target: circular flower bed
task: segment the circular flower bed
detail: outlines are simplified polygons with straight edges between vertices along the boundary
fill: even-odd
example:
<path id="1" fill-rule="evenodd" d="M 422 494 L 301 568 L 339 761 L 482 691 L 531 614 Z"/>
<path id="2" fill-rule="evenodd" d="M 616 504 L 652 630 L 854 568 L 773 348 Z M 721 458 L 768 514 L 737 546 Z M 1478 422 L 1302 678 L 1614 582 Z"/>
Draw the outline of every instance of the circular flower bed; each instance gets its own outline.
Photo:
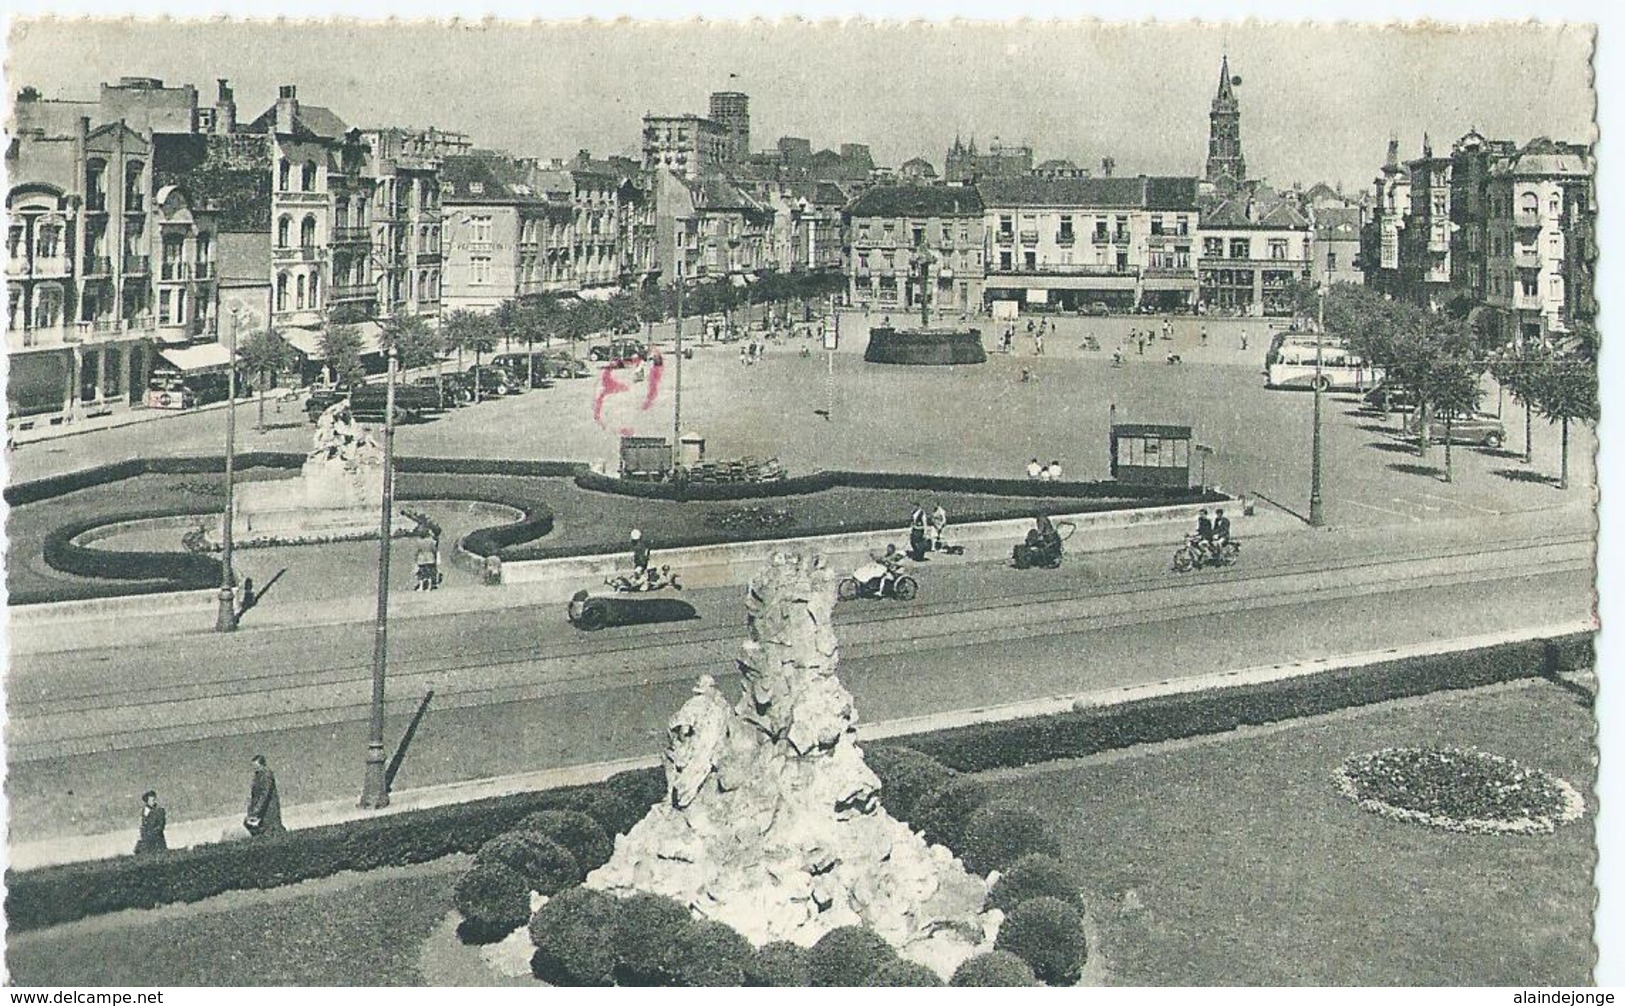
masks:
<path id="1" fill-rule="evenodd" d="M 1414 749 L 1392 748 L 1351 757 L 1334 773 L 1341 792 L 1362 808 L 1396 820 L 1412 822 L 1464 833 L 1495 834 L 1551 833 L 1557 826 L 1578 819 L 1585 811 L 1584 799 L 1571 784 L 1539 770 L 1526 768 L 1515 761 L 1474 749 Z"/>

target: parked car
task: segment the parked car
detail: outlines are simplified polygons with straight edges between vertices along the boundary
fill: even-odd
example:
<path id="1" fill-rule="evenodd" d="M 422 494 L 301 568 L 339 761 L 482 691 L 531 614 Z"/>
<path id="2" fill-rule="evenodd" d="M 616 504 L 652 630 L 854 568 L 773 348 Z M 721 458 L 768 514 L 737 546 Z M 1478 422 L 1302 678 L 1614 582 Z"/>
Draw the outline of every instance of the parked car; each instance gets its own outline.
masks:
<path id="1" fill-rule="evenodd" d="M 594 362 L 613 362 L 636 358 L 641 359 L 647 357 L 649 351 L 647 346 L 637 340 L 627 339 L 617 339 L 608 343 L 590 346 L 587 357 Z"/>
<path id="2" fill-rule="evenodd" d="M 523 381 L 505 368 L 487 364 L 470 366 L 465 373 L 465 386 L 471 389 L 477 386 L 481 397 L 485 398 L 522 393 L 525 389 Z"/>
<path id="3" fill-rule="evenodd" d="M 425 389 L 434 395 L 438 407 L 441 411 L 459 407 L 467 403 L 472 394 L 465 394 L 461 375 L 453 373 L 439 376 L 430 376 L 420 377 L 410 382 L 412 386 Z"/>
<path id="4" fill-rule="evenodd" d="M 1476 415 L 1457 415 L 1448 419 L 1448 436 L 1451 443 L 1475 445 L 1493 449 L 1501 447 L 1506 439 L 1506 429 L 1501 421 L 1492 416 L 1480 414 Z M 1447 418 L 1441 415 L 1434 415 L 1428 419 L 1428 434 L 1431 441 L 1443 443 L 1447 436 Z M 1411 432 L 1415 433 L 1419 426 L 1414 421 L 1407 424 Z"/>
<path id="5" fill-rule="evenodd" d="M 550 378 L 570 380 L 584 378 L 591 376 L 593 370 L 583 361 L 566 357 L 554 357 L 547 360 L 547 373 Z"/>
<path id="6" fill-rule="evenodd" d="M 358 419 L 382 422 L 387 408 L 389 389 L 385 383 L 350 386 L 342 384 L 313 390 L 305 405 L 308 418 L 314 423 L 332 404 L 342 399 L 349 399 L 352 415 Z M 421 421 L 428 414 L 441 411 L 440 399 L 433 387 L 424 388 L 413 383 L 397 385 L 395 391 L 395 420 L 397 424 Z"/>
<path id="7" fill-rule="evenodd" d="M 546 352 L 537 351 L 529 353 L 505 353 L 492 358 L 492 364 L 509 371 L 522 386 L 528 375 L 531 388 L 543 388 L 553 386 L 549 369 L 552 360 Z"/>
<path id="8" fill-rule="evenodd" d="M 1110 309 L 1106 303 L 1097 301 L 1089 304 L 1085 307 L 1084 313 L 1089 316 L 1106 316 L 1110 314 Z"/>
<path id="9" fill-rule="evenodd" d="M 1366 406 L 1383 412 L 1401 409 L 1412 409 L 1415 404 L 1414 396 L 1410 389 L 1396 385 L 1380 384 L 1365 393 L 1362 399 Z"/>

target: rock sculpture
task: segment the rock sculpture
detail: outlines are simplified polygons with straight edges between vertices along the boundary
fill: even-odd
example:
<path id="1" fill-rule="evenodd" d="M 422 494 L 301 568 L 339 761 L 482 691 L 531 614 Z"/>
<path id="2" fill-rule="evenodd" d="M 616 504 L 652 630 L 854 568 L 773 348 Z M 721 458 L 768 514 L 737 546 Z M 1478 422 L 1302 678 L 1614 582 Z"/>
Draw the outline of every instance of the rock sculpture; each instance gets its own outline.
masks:
<path id="1" fill-rule="evenodd" d="M 867 924 L 911 960 L 929 966 L 946 979 L 964 958 L 991 948 L 1002 913 L 983 909 L 988 882 L 967 872 L 947 848 L 932 845 L 886 812 L 877 800 L 881 782 L 868 768 L 856 740 L 854 703 L 836 675 L 840 654 L 831 619 L 836 578 L 821 558 L 780 553 L 751 584 L 747 598 L 748 637 L 738 664 L 742 688 L 731 707 L 709 675 L 700 678 L 692 696 L 671 720 L 664 759 L 668 797 L 618 841 L 612 860 L 587 878 L 586 885 L 618 893 L 645 891 L 673 897 L 701 916 L 725 922 L 759 945 L 776 939 L 811 945 L 832 928 Z"/>

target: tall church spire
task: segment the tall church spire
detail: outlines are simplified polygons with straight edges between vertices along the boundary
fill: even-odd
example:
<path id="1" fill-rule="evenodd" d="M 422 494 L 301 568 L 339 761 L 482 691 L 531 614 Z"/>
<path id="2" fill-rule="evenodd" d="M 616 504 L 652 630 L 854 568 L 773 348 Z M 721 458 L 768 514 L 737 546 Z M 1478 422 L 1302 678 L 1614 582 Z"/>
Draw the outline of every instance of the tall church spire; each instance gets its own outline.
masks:
<path id="1" fill-rule="evenodd" d="M 1240 78 L 1231 76 L 1227 54 L 1222 58 L 1220 82 L 1210 112 L 1210 140 L 1205 176 L 1221 194 L 1233 194 L 1246 179 L 1246 168 L 1239 137 L 1240 110 L 1234 89 L 1240 82 Z"/>

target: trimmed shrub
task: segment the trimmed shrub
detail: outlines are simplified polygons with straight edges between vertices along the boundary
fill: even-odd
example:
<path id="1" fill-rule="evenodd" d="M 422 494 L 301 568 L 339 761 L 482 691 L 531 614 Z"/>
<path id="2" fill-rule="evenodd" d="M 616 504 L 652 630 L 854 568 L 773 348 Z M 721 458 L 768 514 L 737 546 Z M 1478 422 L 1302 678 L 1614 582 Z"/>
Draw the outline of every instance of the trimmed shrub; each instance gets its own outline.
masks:
<path id="1" fill-rule="evenodd" d="M 454 890 L 454 905 L 464 919 L 464 935 L 476 943 L 502 938 L 524 924 L 530 918 L 530 889 L 524 877 L 503 862 L 486 862 L 477 864 L 459 879 Z"/>
<path id="2" fill-rule="evenodd" d="M 918 803 L 925 796 L 945 786 L 956 774 L 931 757 L 911 748 L 899 745 L 878 745 L 865 750 L 865 760 L 882 782 L 880 799 L 884 808 L 896 819 L 911 822 Z"/>
<path id="3" fill-rule="evenodd" d="M 750 960 L 745 963 L 743 984 L 754 987 L 806 987 L 810 985 L 810 953 L 809 949 L 788 941 L 773 941 L 758 948 Z"/>
<path id="4" fill-rule="evenodd" d="M 746 963 L 754 956 L 753 947 L 744 936 L 726 924 L 713 920 L 699 920 L 690 923 L 677 932 L 669 946 L 663 968 L 670 977 L 669 984 L 684 987 L 737 987 L 744 984 Z"/>
<path id="5" fill-rule="evenodd" d="M 994 870 L 1002 870 L 1022 856 L 1031 853 L 1055 853 L 1057 848 L 1049 822 L 1029 806 L 1011 801 L 996 801 L 975 809 L 966 822 L 957 844 L 951 846 L 959 855 L 968 869 L 983 876 Z"/>
<path id="6" fill-rule="evenodd" d="M 610 789 L 606 786 L 596 786 L 582 792 L 570 802 L 569 809 L 580 811 L 595 820 L 613 844 L 615 836 L 626 833 L 647 814 L 650 805 L 640 804 L 626 794 Z"/>
<path id="7" fill-rule="evenodd" d="M 624 771 L 611 777 L 603 784 L 608 790 L 622 797 L 630 804 L 638 808 L 635 817 L 622 828 L 614 829 L 616 833 L 622 833 L 643 818 L 655 804 L 665 802 L 669 797 L 663 770 L 659 768 Z"/>
<path id="8" fill-rule="evenodd" d="M 941 987 L 943 983 L 934 971 L 923 965 L 910 961 L 899 959 L 881 964 L 870 977 L 868 984 L 872 987 Z"/>
<path id="9" fill-rule="evenodd" d="M 534 891 L 548 897 L 565 888 L 580 883 L 585 874 L 571 851 L 545 834 L 514 830 L 500 835 L 482 847 L 476 857 L 476 864 L 501 863 L 518 873 Z"/>
<path id="10" fill-rule="evenodd" d="M 646 892 L 638 892 L 620 899 L 615 936 L 617 955 L 615 974 L 617 984 L 628 986 L 660 986 L 672 984 L 668 968 L 677 937 L 693 923 L 693 917 L 687 908 L 671 898 Z"/>
<path id="11" fill-rule="evenodd" d="M 570 852 L 584 875 L 605 864 L 613 853 L 613 843 L 598 822 L 588 814 L 575 810 L 546 810 L 529 815 L 520 822 L 516 830 L 547 836 Z"/>
<path id="12" fill-rule="evenodd" d="M 953 975 L 949 985 L 955 987 L 1016 987 L 1035 986 L 1039 984 L 1030 966 L 1021 958 L 1008 952 L 997 950 L 969 958 L 962 963 Z"/>
<path id="13" fill-rule="evenodd" d="M 956 850 L 972 813 L 990 800 L 991 792 L 985 784 L 971 779 L 954 778 L 942 787 L 919 800 L 911 824 L 923 833 L 928 842 L 947 846 Z"/>
<path id="14" fill-rule="evenodd" d="M 601 891 L 579 886 L 564 890 L 544 904 L 531 921 L 529 930 L 532 942 L 537 949 L 532 961 L 533 974 L 555 986 L 611 986 L 616 962 L 615 936 L 619 925 L 620 898 Z"/>
<path id="15" fill-rule="evenodd" d="M 1013 861 L 990 891 L 988 908 L 997 908 L 1008 914 L 1018 905 L 1032 898 L 1043 896 L 1052 897 L 1083 910 L 1083 891 L 1066 866 L 1053 856 L 1042 854 L 1030 854 Z"/>
<path id="16" fill-rule="evenodd" d="M 218 515 L 186 508 L 172 508 L 130 512 L 116 517 L 100 517 L 72 522 L 52 528 L 45 536 L 42 547 L 43 559 L 52 569 L 89 578 L 125 580 L 164 581 L 168 590 L 191 590 L 217 587 L 221 580 L 221 562 L 213 556 L 189 552 L 152 551 L 127 551 L 89 547 L 75 544 L 72 539 L 98 528 L 129 521 L 178 516 L 196 517 L 201 524 L 218 519 Z"/>
<path id="17" fill-rule="evenodd" d="M 1038 896 L 1018 904 L 1007 916 L 1000 929 L 994 949 L 1008 951 L 1026 961 L 1040 980 L 1051 985 L 1072 985 L 1078 981 L 1087 957 L 1087 947 L 1080 913 L 1072 906 L 1054 897 Z"/>
<path id="18" fill-rule="evenodd" d="M 860 926 L 847 926 L 830 930 L 814 944 L 809 955 L 809 984 L 813 986 L 842 987 L 860 987 L 868 984 L 869 978 L 880 965 L 897 959 L 894 949 L 873 930 Z"/>

